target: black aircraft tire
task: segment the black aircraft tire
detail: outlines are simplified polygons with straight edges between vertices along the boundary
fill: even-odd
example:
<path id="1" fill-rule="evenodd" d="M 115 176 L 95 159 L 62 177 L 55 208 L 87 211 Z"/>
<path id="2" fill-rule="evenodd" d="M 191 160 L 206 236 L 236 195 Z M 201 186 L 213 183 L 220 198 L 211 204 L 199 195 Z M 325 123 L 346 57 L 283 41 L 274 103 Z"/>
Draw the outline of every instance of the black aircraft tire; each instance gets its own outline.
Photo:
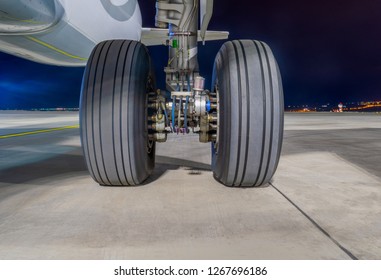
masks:
<path id="1" fill-rule="evenodd" d="M 280 156 L 283 138 L 284 109 L 282 84 L 278 66 L 270 48 L 263 42 L 247 40 L 226 42 L 220 50 L 215 61 L 212 86 L 218 89 L 219 95 L 219 129 L 216 146 L 212 143 L 212 167 L 215 178 L 226 186 L 247 187 L 262 186 L 270 182 L 277 168 Z"/>
<path id="2" fill-rule="evenodd" d="M 147 95 L 150 85 L 151 78 L 150 59 L 148 52 L 145 46 L 138 42 L 125 40 L 104 41 L 96 46 L 89 59 L 84 75 L 81 94 L 80 111 L 80 128 L 82 147 L 88 169 L 93 179 L 101 185 L 108 186 L 132 186 L 141 184 L 151 173 L 154 167 L 155 155 L 155 144 L 148 142 L 147 121 Z"/>

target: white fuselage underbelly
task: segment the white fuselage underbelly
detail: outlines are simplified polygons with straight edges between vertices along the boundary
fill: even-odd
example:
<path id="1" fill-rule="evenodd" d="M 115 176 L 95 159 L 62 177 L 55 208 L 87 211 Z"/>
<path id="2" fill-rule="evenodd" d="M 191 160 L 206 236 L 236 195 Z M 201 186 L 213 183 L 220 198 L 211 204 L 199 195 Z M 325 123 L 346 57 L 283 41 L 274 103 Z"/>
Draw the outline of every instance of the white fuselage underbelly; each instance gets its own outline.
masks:
<path id="1" fill-rule="evenodd" d="M 1 0 L 4 4 L 0 3 L 0 37 L 0 51 L 41 63 L 63 66 L 84 66 L 95 45 L 104 40 L 121 39 L 140 40 L 142 27 L 142 23 L 140 10 L 136 0 L 55 0 L 56 12 L 59 15 L 54 24 L 46 24 L 47 28 L 43 30 L 37 30 L 39 21 L 31 19 L 30 10 L 35 11 L 29 8 L 28 18 L 24 18 L 26 13 L 20 12 L 20 15 L 15 15 L 15 11 L 3 11 L 7 8 L 16 6 L 15 0 Z M 1 23 L 1 21 L 14 23 L 6 25 Z M 51 3 L 52 0 L 44 0 L 41 2 L 47 1 Z M 16 26 L 18 20 L 20 27 Z M 2 31 L 1 26 L 5 26 Z M 28 24 L 30 28 L 28 33 Z M 13 5 L 9 4 L 13 1 Z"/>

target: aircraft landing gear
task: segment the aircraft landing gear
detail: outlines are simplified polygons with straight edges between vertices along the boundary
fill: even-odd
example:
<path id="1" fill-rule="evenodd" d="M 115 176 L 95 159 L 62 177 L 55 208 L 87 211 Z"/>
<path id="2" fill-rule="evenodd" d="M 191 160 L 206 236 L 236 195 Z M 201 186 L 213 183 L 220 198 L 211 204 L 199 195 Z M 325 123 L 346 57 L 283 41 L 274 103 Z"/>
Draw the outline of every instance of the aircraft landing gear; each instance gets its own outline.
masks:
<path id="1" fill-rule="evenodd" d="M 207 35 L 206 28 L 210 18 L 213 4 L 213 0 L 201 0 L 206 6 L 207 11 L 200 31 L 198 31 L 198 9 L 201 2 L 194 0 L 157 0 L 157 27 L 168 28 L 168 36 L 166 42 L 169 52 L 168 66 L 164 69 L 166 76 L 166 91 L 155 91 L 149 55 L 146 48 L 141 43 L 121 40 L 103 42 L 95 48 L 89 60 L 84 76 L 81 100 L 81 137 L 84 154 L 89 171 L 96 182 L 102 185 L 128 186 L 141 184 L 151 173 L 154 166 L 156 142 L 166 142 L 168 133 L 186 134 L 197 133 L 201 143 L 212 143 L 212 169 L 215 178 L 226 186 L 239 187 L 248 187 L 261 186 L 269 183 L 275 172 L 279 161 L 283 137 L 283 95 L 281 78 L 277 64 L 269 47 L 263 42 L 248 40 L 243 40 L 228 42 L 223 45 L 215 60 L 211 92 L 205 88 L 205 79 L 200 76 L 197 56 L 198 38 L 205 39 Z"/>

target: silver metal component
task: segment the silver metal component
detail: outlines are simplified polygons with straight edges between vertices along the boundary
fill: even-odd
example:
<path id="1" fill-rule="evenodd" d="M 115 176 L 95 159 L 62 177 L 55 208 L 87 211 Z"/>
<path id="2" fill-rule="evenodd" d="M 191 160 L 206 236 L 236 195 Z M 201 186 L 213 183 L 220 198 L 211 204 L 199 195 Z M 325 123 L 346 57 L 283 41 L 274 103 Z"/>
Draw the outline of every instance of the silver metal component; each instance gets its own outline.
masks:
<path id="1" fill-rule="evenodd" d="M 170 111 L 172 110 L 172 104 L 174 103 L 170 102 L 167 102 L 166 105 L 167 110 Z"/>
<path id="2" fill-rule="evenodd" d="M 217 122 L 218 120 L 218 119 L 217 115 L 209 115 L 209 121 L 212 122 Z"/>
<path id="3" fill-rule="evenodd" d="M 159 112 L 160 113 L 158 113 L 150 118 L 151 121 L 153 122 L 155 122 L 147 127 L 150 129 L 156 131 L 161 132 L 165 131 L 166 126 L 165 122 L 165 118 L 164 115 Z"/>
<path id="4" fill-rule="evenodd" d="M 182 98 L 179 99 L 180 103 L 179 101 L 178 116 L 178 128 L 179 128 L 183 127 L 181 126 L 181 122 L 182 110 L 183 110 L 182 105 Z"/>
<path id="5" fill-rule="evenodd" d="M 192 36 L 196 35 L 189 31 L 175 31 L 177 32 L 168 33 L 168 34 L 170 37 L 179 36 Z"/>
<path id="6" fill-rule="evenodd" d="M 163 143 L 161 142 L 166 142 L 167 138 L 167 134 L 165 133 L 154 133 L 149 135 L 149 139 L 152 141 L 160 142 Z"/>
<path id="7" fill-rule="evenodd" d="M 205 143 L 209 142 L 209 124 L 208 117 L 206 116 L 204 116 L 200 118 L 200 127 L 199 140 L 201 143 Z"/>
<path id="8" fill-rule="evenodd" d="M 168 28 L 168 23 L 169 25 L 168 18 L 169 20 L 168 16 L 169 12 L 170 11 L 176 7 L 174 7 L 170 6 L 170 0 L 157 0 L 156 6 L 156 10 L 155 23 L 156 27 L 161 28 Z M 179 7 L 177 8 L 182 8 L 180 7 Z"/>
<path id="9" fill-rule="evenodd" d="M 214 124 L 209 123 L 209 128 L 210 126 L 211 130 L 217 130 L 218 126 Z"/>
<path id="10" fill-rule="evenodd" d="M 165 70 L 166 74 L 166 87 L 169 92 L 176 91 L 190 91 L 190 87 L 192 83 L 194 73 L 198 71 L 197 49 L 198 35 L 198 14 L 199 0 L 172 0 L 161 1 L 157 0 L 157 15 L 156 19 L 157 25 L 163 26 L 167 25 L 169 29 L 168 34 L 169 56 L 168 65 Z"/>
<path id="11" fill-rule="evenodd" d="M 159 113 L 153 116 L 151 116 L 150 120 L 157 123 L 164 122 L 165 120 L 165 118 L 163 114 L 159 114 Z"/>
<path id="12" fill-rule="evenodd" d="M 212 13 L 213 1 L 211 0 L 157 0 L 156 26 L 163 28 L 168 28 L 166 44 L 169 49 L 169 58 L 167 67 L 164 70 L 166 74 L 166 88 L 170 95 L 171 100 L 164 100 L 165 94 L 149 95 L 149 108 L 156 109 L 156 116 L 151 117 L 149 127 L 153 141 L 164 142 L 167 136 L 166 133 L 189 133 L 189 131 L 199 134 L 200 141 L 204 143 L 215 141 L 218 137 L 218 95 L 205 90 L 205 79 L 199 75 L 197 55 L 198 51 L 197 41 L 199 33 L 204 40 L 206 31 Z M 201 29 L 198 33 L 198 24 L 200 1 L 204 9 L 201 14 L 203 18 Z"/>
<path id="13" fill-rule="evenodd" d="M 217 127 L 221 126 L 220 125 L 220 109 L 219 94 L 219 90 L 217 84 L 216 84 L 214 89 L 215 89 L 216 96 L 217 100 L 217 109 L 216 107 L 217 114 L 216 116 L 212 116 L 213 120 L 215 119 L 217 123 Z M 219 129 L 217 129 L 216 134 L 216 138 L 217 139 L 213 140 L 214 144 L 214 149 L 216 154 L 218 154 L 219 142 Z"/>
<path id="14" fill-rule="evenodd" d="M 200 8 L 201 20 L 201 27 L 200 36 L 202 40 L 203 44 L 205 44 L 205 40 L 207 29 L 213 13 L 213 0 L 201 0 Z"/>
<path id="15" fill-rule="evenodd" d="M 181 20 L 181 17 L 184 12 L 185 7 L 184 6 L 181 2 L 183 1 L 179 0 L 181 1 L 171 0 L 157 0 L 156 6 L 156 10 L 157 10 L 155 19 L 156 21 L 155 25 L 160 28 L 167 28 L 169 24 L 172 24 L 179 25 Z"/>
<path id="16" fill-rule="evenodd" d="M 207 113 L 206 109 L 207 95 L 196 95 L 194 98 L 194 112 L 195 116 L 205 116 Z"/>
<path id="17" fill-rule="evenodd" d="M 156 109 L 156 111 L 159 107 L 160 106 L 159 103 L 150 103 L 152 104 L 148 104 L 148 108 L 152 109 Z"/>
<path id="18" fill-rule="evenodd" d="M 205 78 L 201 77 L 202 76 L 197 76 L 194 81 L 194 90 L 197 91 L 203 92 L 205 88 Z"/>
<path id="19" fill-rule="evenodd" d="M 149 125 L 149 129 L 155 130 L 156 131 L 161 132 L 165 131 L 165 123 L 163 122 L 158 122 L 160 123 L 155 123 L 150 126 Z"/>
<path id="20" fill-rule="evenodd" d="M 172 93 L 171 91 L 171 97 L 175 96 L 178 97 L 184 97 L 189 96 L 189 97 L 193 96 L 193 93 L 191 92 L 184 92 L 186 91 L 181 92 L 177 91 L 173 91 Z"/>

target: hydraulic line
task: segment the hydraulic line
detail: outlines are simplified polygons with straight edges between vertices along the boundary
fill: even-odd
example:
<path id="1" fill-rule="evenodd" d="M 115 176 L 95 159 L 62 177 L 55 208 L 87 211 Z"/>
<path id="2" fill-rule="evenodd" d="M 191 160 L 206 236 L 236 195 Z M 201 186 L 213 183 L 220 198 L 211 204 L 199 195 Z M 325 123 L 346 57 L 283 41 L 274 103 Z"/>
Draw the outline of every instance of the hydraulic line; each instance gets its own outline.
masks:
<path id="1" fill-rule="evenodd" d="M 176 98 L 177 97 L 173 96 L 172 101 L 172 127 L 174 132 L 176 131 L 175 124 L 175 112 L 176 102 Z"/>

